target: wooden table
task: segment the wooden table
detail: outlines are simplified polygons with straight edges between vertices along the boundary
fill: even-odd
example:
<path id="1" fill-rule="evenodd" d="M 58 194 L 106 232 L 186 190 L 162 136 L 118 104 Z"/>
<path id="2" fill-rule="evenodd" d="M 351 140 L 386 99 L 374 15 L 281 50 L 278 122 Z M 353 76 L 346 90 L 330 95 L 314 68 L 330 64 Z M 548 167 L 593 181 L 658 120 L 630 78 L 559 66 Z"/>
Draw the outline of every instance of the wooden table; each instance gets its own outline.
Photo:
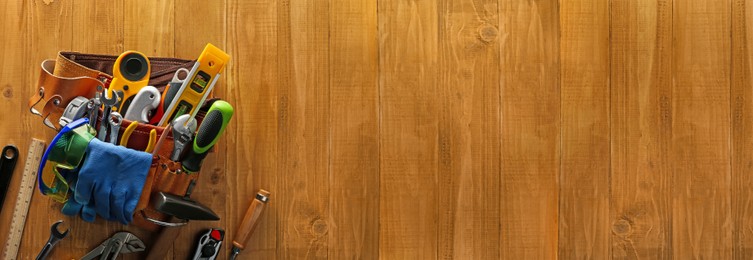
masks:
<path id="1" fill-rule="evenodd" d="M 0 144 L 14 143 L 25 152 L 30 137 L 50 137 L 53 133 L 27 112 L 26 99 L 34 94 L 39 64 L 62 50 L 114 54 L 136 49 L 149 55 L 195 58 L 208 41 L 225 50 L 233 57 L 214 94 L 234 104 L 237 113 L 216 152 L 207 161 L 194 197 L 217 211 L 223 219 L 216 223 L 192 223 L 176 241 L 170 257 L 183 260 L 193 251 L 195 236 L 209 226 L 224 227 L 231 237 L 256 189 L 264 188 L 272 192 L 270 207 L 243 255 L 248 259 L 441 259 L 639 259 L 753 259 L 753 92 L 750 1 L 738 0 L 413 0 L 224 0 L 100 1 L 32 0 L 2 1 L 0 21 Z M 59 215 L 60 205 L 36 193 L 22 246 L 22 259 L 33 258 L 47 238 L 50 223 L 65 218 L 73 233 L 54 250 L 54 259 L 79 257 L 116 231 L 131 230 L 149 245 L 153 238 L 151 233 L 100 221 L 92 224 Z M 8 222 L 9 210 L 0 213 L 0 223 Z M 0 225 L 0 234 L 5 234 L 8 226 Z"/>

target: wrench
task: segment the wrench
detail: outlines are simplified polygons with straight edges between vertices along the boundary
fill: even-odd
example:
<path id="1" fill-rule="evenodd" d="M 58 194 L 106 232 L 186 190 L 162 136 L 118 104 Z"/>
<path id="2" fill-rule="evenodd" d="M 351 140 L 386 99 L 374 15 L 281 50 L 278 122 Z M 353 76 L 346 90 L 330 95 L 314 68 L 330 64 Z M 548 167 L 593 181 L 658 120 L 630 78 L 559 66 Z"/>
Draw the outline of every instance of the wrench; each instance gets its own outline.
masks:
<path id="1" fill-rule="evenodd" d="M 174 119 L 172 123 L 173 127 L 174 147 L 170 157 L 174 161 L 180 161 L 182 155 L 183 155 L 185 147 L 189 145 L 193 139 L 193 136 L 196 131 L 197 127 L 197 121 L 188 114 L 184 114 Z"/>
<path id="2" fill-rule="evenodd" d="M 109 142 L 113 144 L 114 145 L 118 145 L 118 135 L 119 131 L 123 118 L 120 113 L 116 112 L 112 112 L 109 117 L 108 121 L 110 125 L 110 137 Z"/>
<path id="3" fill-rule="evenodd" d="M 66 237 L 69 231 L 69 229 L 62 233 L 59 232 L 57 227 L 64 221 L 60 220 L 56 222 L 51 226 L 51 234 L 47 242 L 36 258 L 38 260 L 46 259 L 49 254 L 54 246 L 62 239 Z"/>
<path id="4" fill-rule="evenodd" d="M 107 131 L 108 125 L 109 124 L 105 123 L 104 117 L 110 115 L 113 106 L 117 104 L 119 99 L 118 93 L 114 91 L 110 91 L 111 96 L 108 98 L 104 94 L 101 99 L 101 100 L 104 105 L 103 114 L 103 119 L 100 125 L 100 129 L 99 129 L 97 138 L 101 141 L 105 142 Z"/>
<path id="5" fill-rule="evenodd" d="M 97 90 L 94 98 L 89 100 L 87 104 L 87 109 L 89 112 L 89 123 L 92 128 L 96 128 L 96 124 L 98 117 L 99 109 L 102 104 L 101 100 L 101 96 L 102 86 L 97 86 Z"/>

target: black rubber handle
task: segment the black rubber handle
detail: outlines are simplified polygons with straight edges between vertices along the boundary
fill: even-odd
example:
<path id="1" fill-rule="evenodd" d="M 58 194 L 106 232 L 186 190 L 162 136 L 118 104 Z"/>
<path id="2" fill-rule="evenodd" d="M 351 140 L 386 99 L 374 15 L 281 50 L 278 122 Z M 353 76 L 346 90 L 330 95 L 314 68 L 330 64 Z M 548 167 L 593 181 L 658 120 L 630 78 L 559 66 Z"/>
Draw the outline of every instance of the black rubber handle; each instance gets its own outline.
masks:
<path id="1" fill-rule="evenodd" d="M 0 156 L 0 212 L 2 211 L 4 200 L 9 187 L 18 157 L 19 150 L 13 145 L 9 145 L 4 147 Z"/>

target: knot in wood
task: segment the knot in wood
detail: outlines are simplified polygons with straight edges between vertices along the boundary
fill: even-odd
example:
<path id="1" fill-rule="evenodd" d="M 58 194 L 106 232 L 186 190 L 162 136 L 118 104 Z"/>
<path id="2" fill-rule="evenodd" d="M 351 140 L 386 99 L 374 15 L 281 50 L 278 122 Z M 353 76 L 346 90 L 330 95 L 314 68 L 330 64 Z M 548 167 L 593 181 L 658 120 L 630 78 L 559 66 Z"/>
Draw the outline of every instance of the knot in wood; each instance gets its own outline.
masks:
<path id="1" fill-rule="evenodd" d="M 322 236 L 326 234 L 328 230 L 328 226 L 325 221 L 321 220 L 322 219 L 316 219 L 312 224 L 312 233 L 317 236 Z"/>
<path id="2" fill-rule="evenodd" d="M 5 98 L 9 98 L 9 99 L 13 97 L 13 90 L 12 88 L 9 84 L 5 86 L 3 90 L 3 95 Z"/>
<path id="3" fill-rule="evenodd" d="M 496 27 L 487 24 L 480 27 L 479 32 L 479 38 L 482 42 L 489 43 L 497 39 L 498 31 Z"/>
<path id="4" fill-rule="evenodd" d="M 613 234 L 621 236 L 625 236 L 631 233 L 632 229 L 630 222 L 624 219 L 620 219 L 613 224 L 612 228 Z"/>

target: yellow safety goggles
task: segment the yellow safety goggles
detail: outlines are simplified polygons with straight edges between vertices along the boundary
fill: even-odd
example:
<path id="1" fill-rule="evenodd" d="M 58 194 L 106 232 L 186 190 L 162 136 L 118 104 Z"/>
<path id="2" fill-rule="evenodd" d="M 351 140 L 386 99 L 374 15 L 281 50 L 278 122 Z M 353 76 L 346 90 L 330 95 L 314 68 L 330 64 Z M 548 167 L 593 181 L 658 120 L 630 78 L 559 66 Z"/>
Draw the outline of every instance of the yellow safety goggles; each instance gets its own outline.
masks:
<path id="1" fill-rule="evenodd" d="M 39 188 L 41 193 L 50 197 L 59 202 L 64 203 L 68 200 L 68 195 L 70 188 L 69 182 L 75 178 L 71 172 L 79 166 L 82 161 L 89 143 L 94 137 L 96 132 L 88 123 L 88 118 L 81 118 L 65 126 L 61 130 L 53 139 L 42 158 L 38 171 L 39 173 L 38 178 Z"/>

